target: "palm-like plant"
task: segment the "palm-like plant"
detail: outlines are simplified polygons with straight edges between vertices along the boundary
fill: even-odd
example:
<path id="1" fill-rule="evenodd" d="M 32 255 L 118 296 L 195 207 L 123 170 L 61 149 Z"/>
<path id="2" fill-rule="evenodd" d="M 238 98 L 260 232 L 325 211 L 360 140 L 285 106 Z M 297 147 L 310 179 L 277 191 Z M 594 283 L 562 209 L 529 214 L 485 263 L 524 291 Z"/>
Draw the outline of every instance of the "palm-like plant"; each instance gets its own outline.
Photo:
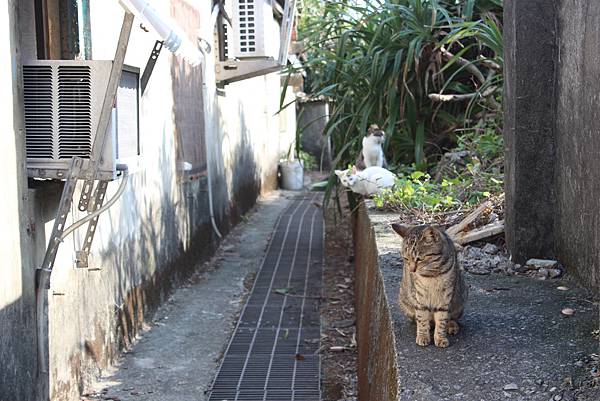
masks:
<path id="1" fill-rule="evenodd" d="M 326 96 L 331 104 L 331 115 L 324 134 L 331 137 L 335 152 L 334 165 L 342 166 L 353 161 L 360 147 L 360 140 L 369 123 L 379 123 L 388 134 L 387 152 L 391 163 L 415 163 L 420 167 L 426 167 L 427 154 L 438 147 L 452 144 L 453 131 L 481 118 L 487 112 L 500 110 L 496 98 L 502 86 L 502 65 L 501 0 L 381 0 L 369 1 L 329 0 L 321 7 L 322 15 L 315 15 L 305 22 L 301 34 L 308 45 L 305 65 L 308 75 L 305 89 L 313 96 Z"/>

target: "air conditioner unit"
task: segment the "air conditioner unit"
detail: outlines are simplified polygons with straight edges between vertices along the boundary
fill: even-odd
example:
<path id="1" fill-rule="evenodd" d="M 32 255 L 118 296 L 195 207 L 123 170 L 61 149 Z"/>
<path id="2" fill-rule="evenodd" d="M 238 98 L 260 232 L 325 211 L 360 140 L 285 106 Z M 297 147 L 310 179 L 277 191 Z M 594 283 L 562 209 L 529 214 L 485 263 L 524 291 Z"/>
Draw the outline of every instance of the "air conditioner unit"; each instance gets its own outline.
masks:
<path id="1" fill-rule="evenodd" d="M 66 177 L 72 157 L 77 156 L 84 159 L 84 170 L 87 166 L 85 160 L 90 158 L 100 114 L 113 61 L 40 60 L 24 63 L 23 70 L 24 100 L 27 166 L 28 175 L 33 178 L 62 179 Z M 97 178 L 103 180 L 115 179 L 117 172 L 116 167 L 119 150 L 125 146 L 135 146 L 135 151 L 138 152 L 138 115 L 138 95 L 137 80 L 132 80 L 131 75 L 140 76 L 135 70 L 122 75 L 117 97 L 117 106 L 120 97 L 127 98 L 126 111 L 122 114 L 118 107 L 114 111 L 99 166 Z M 122 125 L 137 132 L 117 132 Z M 121 114 L 125 116 L 123 122 L 119 122 Z M 131 97 L 131 89 L 135 90 L 135 95 Z M 136 119 L 128 124 L 122 123 Z M 136 116 L 127 116 L 134 112 Z M 131 145 L 133 136 L 135 144 Z"/>
<path id="2" fill-rule="evenodd" d="M 229 56 L 240 59 L 255 58 L 270 58 L 277 59 L 279 50 L 280 31 L 279 26 L 273 15 L 273 0 L 234 0 L 232 5 L 233 9 L 233 35 L 229 38 L 228 43 L 231 52 Z"/>

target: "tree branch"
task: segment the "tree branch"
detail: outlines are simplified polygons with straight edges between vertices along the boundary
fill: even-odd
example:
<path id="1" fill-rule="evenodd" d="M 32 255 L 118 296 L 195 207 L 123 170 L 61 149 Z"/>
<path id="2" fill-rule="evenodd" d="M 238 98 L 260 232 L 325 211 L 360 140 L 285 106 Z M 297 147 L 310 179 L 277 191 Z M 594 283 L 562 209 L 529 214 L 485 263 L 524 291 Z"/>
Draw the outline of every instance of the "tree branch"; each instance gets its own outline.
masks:
<path id="1" fill-rule="evenodd" d="M 502 67 L 498 64 L 495 62 L 489 59 L 482 59 L 481 61 L 480 59 L 481 66 L 482 65 L 487 68 L 493 70 L 497 72 L 502 72 Z"/>
<path id="2" fill-rule="evenodd" d="M 486 98 L 493 94 L 498 88 L 497 86 L 491 86 L 481 93 L 475 92 L 476 93 L 460 94 L 440 94 L 434 93 L 427 95 L 431 100 L 437 102 L 462 101 L 469 100 L 479 96 L 483 98 Z"/>
<path id="3" fill-rule="evenodd" d="M 468 60 L 461 57 L 457 57 L 454 62 L 464 68 L 468 71 L 482 84 L 485 82 L 485 78 L 481 71 L 472 63 Z M 440 50 L 443 58 L 447 61 L 456 56 L 443 47 L 441 47 Z"/>

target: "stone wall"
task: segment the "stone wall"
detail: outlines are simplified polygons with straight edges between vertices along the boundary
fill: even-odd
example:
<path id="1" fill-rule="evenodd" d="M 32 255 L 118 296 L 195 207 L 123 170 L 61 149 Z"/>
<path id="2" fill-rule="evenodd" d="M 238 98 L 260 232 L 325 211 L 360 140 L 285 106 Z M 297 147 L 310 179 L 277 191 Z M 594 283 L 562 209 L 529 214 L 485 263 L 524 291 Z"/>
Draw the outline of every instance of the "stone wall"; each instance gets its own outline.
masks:
<path id="1" fill-rule="evenodd" d="M 555 257 L 590 287 L 600 285 L 600 139 L 600 125 L 598 101 L 600 90 L 600 57 L 596 48 L 600 37 L 600 3 L 581 0 L 566 0 L 559 2 L 548 0 L 536 0 L 526 1 L 506 0 L 504 12 L 505 68 L 505 114 L 507 227 L 506 232 L 507 242 L 514 261 L 521 263 L 531 257 Z"/>

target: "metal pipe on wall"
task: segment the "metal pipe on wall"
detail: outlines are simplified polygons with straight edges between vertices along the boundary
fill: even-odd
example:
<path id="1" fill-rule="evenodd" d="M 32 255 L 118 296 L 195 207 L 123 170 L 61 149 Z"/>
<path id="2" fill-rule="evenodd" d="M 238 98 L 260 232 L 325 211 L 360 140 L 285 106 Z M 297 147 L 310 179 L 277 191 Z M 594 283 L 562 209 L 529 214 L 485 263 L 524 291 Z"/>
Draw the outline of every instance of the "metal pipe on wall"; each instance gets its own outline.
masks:
<path id="1" fill-rule="evenodd" d="M 207 51 L 199 44 L 199 48 L 203 55 L 203 61 L 201 67 L 202 73 L 202 94 L 204 113 L 204 127 L 205 143 L 207 174 L 207 183 L 209 202 L 209 212 L 212 226 L 215 233 L 220 239 L 222 236 L 217 226 L 214 214 L 213 194 L 212 183 L 212 165 L 211 161 L 212 149 L 211 133 L 214 129 L 212 122 L 211 111 L 209 108 L 207 79 L 206 69 L 207 59 Z M 214 29 L 217 22 L 217 18 L 219 14 L 219 6 L 218 4 L 213 7 L 209 27 L 210 29 Z"/>

